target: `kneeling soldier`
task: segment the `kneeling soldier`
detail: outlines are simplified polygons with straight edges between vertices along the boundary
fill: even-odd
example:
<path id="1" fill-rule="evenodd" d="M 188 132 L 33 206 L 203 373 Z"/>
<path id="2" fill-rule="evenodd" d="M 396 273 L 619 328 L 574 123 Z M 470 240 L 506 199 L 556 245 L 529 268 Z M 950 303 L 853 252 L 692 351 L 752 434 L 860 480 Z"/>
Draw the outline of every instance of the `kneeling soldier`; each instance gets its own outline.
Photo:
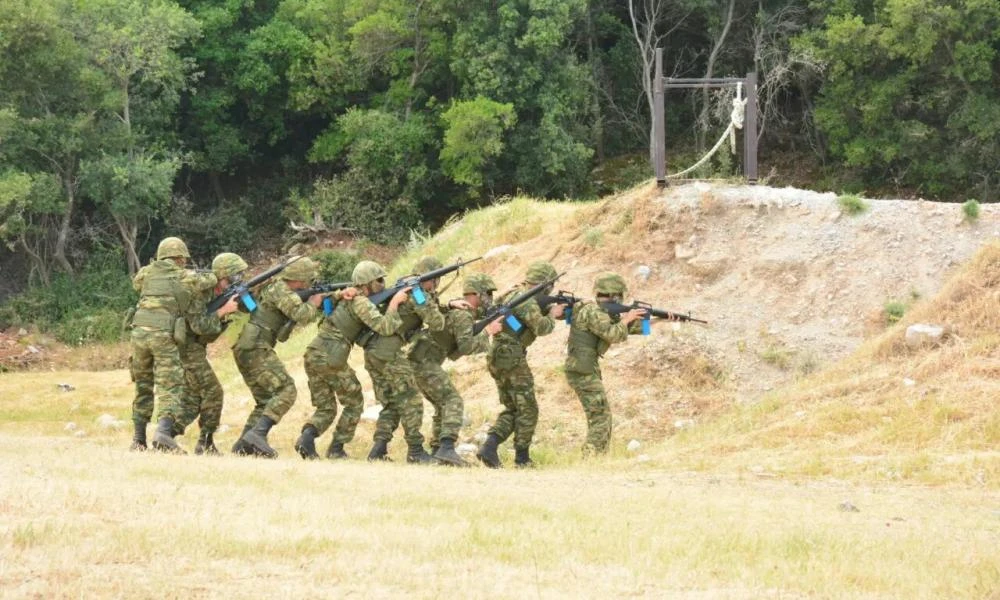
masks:
<path id="1" fill-rule="evenodd" d="M 249 416 L 241 437 L 233 448 L 233 452 L 239 454 L 255 454 L 274 459 L 278 454 L 269 444 L 267 438 L 270 429 L 281 420 L 297 399 L 295 385 L 274 350 L 275 344 L 287 340 L 295 324 L 305 325 L 315 317 L 316 309 L 322 301 L 322 294 L 314 294 L 304 302 L 294 291 L 308 288 L 318 271 L 315 264 L 310 258 L 302 258 L 287 266 L 279 275 L 279 279 L 268 284 L 261 290 L 257 308 L 252 313 L 233 349 L 236 364 L 255 400 L 255 407 Z"/>
<path id="2" fill-rule="evenodd" d="M 628 289 L 623 278 L 615 273 L 607 273 L 596 278 L 594 290 L 596 301 L 584 300 L 577 302 L 574 307 L 568 341 L 568 356 L 564 366 L 567 380 L 579 398 L 587 418 L 588 430 L 584 453 L 608 453 L 612 428 L 612 418 L 601 376 L 599 360 L 612 344 L 625 341 L 629 333 L 640 333 L 639 321 L 645 312 L 640 309 L 633 309 L 620 315 L 610 315 L 600 304 L 607 302 L 621 303 Z"/>

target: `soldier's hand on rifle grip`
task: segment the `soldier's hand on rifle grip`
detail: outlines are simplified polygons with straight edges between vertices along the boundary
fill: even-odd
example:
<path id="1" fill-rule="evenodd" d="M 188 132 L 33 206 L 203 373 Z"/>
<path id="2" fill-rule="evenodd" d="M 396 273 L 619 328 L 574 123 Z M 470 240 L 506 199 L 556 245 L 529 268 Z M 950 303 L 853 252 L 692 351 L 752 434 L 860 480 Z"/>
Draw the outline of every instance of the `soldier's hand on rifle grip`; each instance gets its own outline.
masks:
<path id="1" fill-rule="evenodd" d="M 345 300 L 349 301 L 353 299 L 358 293 L 357 288 L 353 287 L 349 287 L 341 290 L 340 295 L 341 300 Z"/>
<path id="2" fill-rule="evenodd" d="M 454 299 L 449 301 L 447 306 L 450 308 L 457 309 L 471 310 L 472 306 L 466 301 L 462 299 Z"/>
<path id="3" fill-rule="evenodd" d="M 647 312 L 643 309 L 632 309 L 622 315 L 620 321 L 625 324 L 629 324 L 637 320 L 644 318 Z"/>
<path id="4" fill-rule="evenodd" d="M 322 303 L 325 294 L 315 294 L 310 296 L 308 300 L 309 303 L 318 308 Z"/>
<path id="5" fill-rule="evenodd" d="M 484 330 L 488 336 L 493 337 L 502 330 L 503 317 L 499 317 L 485 326 Z"/>
<path id="6" fill-rule="evenodd" d="M 559 319 L 563 317 L 565 305 L 559 304 L 554 304 L 549 307 L 548 314 L 551 317 L 555 319 Z"/>
<path id="7" fill-rule="evenodd" d="M 409 288 L 406 288 L 396 293 L 391 299 L 388 306 L 388 310 L 393 310 L 397 308 L 401 304 L 406 301 Z"/>
<path id="8" fill-rule="evenodd" d="M 223 306 L 216 310 L 216 315 L 220 318 L 239 310 L 239 299 L 235 295 L 229 298 L 229 299 Z"/>

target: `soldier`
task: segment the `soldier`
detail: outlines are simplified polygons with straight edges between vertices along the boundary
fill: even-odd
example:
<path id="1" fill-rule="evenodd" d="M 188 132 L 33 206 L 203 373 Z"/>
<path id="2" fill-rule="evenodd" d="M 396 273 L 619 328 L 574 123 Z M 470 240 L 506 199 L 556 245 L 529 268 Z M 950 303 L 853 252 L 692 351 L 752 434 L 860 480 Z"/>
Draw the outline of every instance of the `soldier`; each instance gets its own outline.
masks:
<path id="1" fill-rule="evenodd" d="M 374 261 L 361 261 L 352 272 L 352 281 L 360 293 L 356 295 L 344 295 L 341 302 L 337 303 L 332 314 L 321 321 L 317 335 L 308 347 L 305 356 L 305 369 L 308 376 L 312 402 L 316 409 L 309 421 L 303 425 L 302 432 L 295 445 L 296 450 L 305 460 L 318 458 L 314 440 L 330 427 L 336 416 L 338 398 L 343 407 L 341 415 L 337 423 L 331 444 L 326 454 L 327 458 L 348 458 L 343 446 L 353 439 L 363 407 L 363 400 L 360 383 L 347 361 L 353 344 L 369 330 L 382 335 L 392 335 L 402 323 L 396 309 L 408 297 L 405 292 L 398 293 L 390 301 L 384 315 L 368 300 L 368 296 L 383 290 L 385 286 L 385 270 Z"/>
<path id="2" fill-rule="evenodd" d="M 414 372 L 417 386 L 434 408 L 433 425 L 431 440 L 432 457 L 441 463 L 457 466 L 468 466 L 453 448 L 463 421 L 464 411 L 463 400 L 442 367 L 445 357 L 455 361 L 458 357 L 489 351 L 489 338 L 500 331 L 501 324 L 499 319 L 491 323 L 476 336 L 472 332 L 475 317 L 482 317 L 485 311 L 491 304 L 496 285 L 487 274 L 471 274 L 465 278 L 463 292 L 465 301 L 456 300 L 441 308 L 444 315 L 445 325 L 442 331 L 421 331 L 415 335 L 408 356 Z M 428 270 L 440 268 L 440 263 L 435 262 L 424 265 Z"/>
<path id="3" fill-rule="evenodd" d="M 398 313 L 402 323 L 391 335 L 381 334 L 376 332 L 362 338 L 359 342 L 365 349 L 365 365 L 372 379 L 376 398 L 382 406 L 376 424 L 373 446 L 368 457 L 370 461 L 386 459 L 388 445 L 397 426 L 402 423 L 408 448 L 407 463 L 428 463 L 433 460 L 423 447 L 423 436 L 420 431 L 423 413 L 422 401 L 417 391 L 411 366 L 402 349 L 412 336 L 425 324 L 432 332 L 444 329 L 444 318 L 437 306 L 435 291 L 439 280 L 435 279 L 420 284 L 426 296 L 426 302 L 419 304 L 409 295 L 398 306 Z M 428 265 L 441 263 L 428 256 L 417 263 L 415 270 L 422 273 L 431 270 Z"/>
<path id="4" fill-rule="evenodd" d="M 175 237 L 162 239 L 158 247 L 155 261 L 140 270 L 133 279 L 133 286 L 141 295 L 132 321 L 131 344 L 131 373 L 136 385 L 136 394 L 133 404 L 133 419 L 135 430 L 132 449 L 146 448 L 146 426 L 153 413 L 153 389 L 160 395 L 157 429 L 152 444 L 155 449 L 166 451 L 183 452 L 174 440 L 176 423 L 182 417 L 185 388 L 185 375 L 178 348 L 186 339 L 187 326 L 184 318 L 189 309 L 193 290 L 215 285 L 215 277 L 210 274 L 195 274 L 184 270 L 190 255 L 183 241 Z"/>
<path id="5" fill-rule="evenodd" d="M 568 341 L 568 354 L 565 364 L 565 371 L 568 382 L 579 398 L 587 419 L 588 431 L 583 453 L 587 454 L 608 452 L 612 428 L 612 418 L 601 376 L 599 361 L 611 344 L 625 341 L 629 333 L 640 333 L 637 320 L 643 318 L 644 310 L 633 309 L 620 315 L 612 315 L 602 308 L 602 303 L 610 302 L 621 303 L 627 291 L 626 283 L 621 276 L 613 273 L 604 273 L 595 280 L 594 291 L 597 301 L 583 300 L 575 303 Z"/>
<path id="6" fill-rule="evenodd" d="M 317 308 L 322 301 L 322 294 L 314 294 L 304 302 L 294 291 L 308 288 L 318 272 L 315 264 L 310 258 L 301 258 L 284 269 L 277 280 L 265 285 L 261 291 L 257 307 L 252 313 L 233 350 L 236 363 L 255 400 L 255 407 L 249 416 L 240 438 L 233 447 L 233 452 L 239 454 L 255 454 L 274 459 L 278 454 L 269 444 L 267 438 L 270 429 L 281 420 L 296 400 L 296 390 L 294 382 L 285 369 L 274 350 L 275 344 L 287 340 L 295 324 L 306 324 L 315 317 Z"/>
<path id="7" fill-rule="evenodd" d="M 564 306 L 556 304 L 550 305 L 547 315 L 543 314 L 536 299 L 532 298 L 512 310 L 513 314 L 523 326 L 517 333 L 505 321 L 502 330 L 494 337 L 488 357 L 488 368 L 497 385 L 500 401 L 504 408 L 489 431 L 487 439 L 476 455 L 487 467 L 499 468 L 501 464 L 498 454 L 498 445 L 514 434 L 515 464 L 520 467 L 532 466 L 529 449 L 537 423 L 538 407 L 534 391 L 534 380 L 526 358 L 527 349 L 537 337 L 547 335 L 553 331 L 555 319 L 562 317 Z M 504 294 L 499 302 L 504 303 L 533 286 L 555 278 L 557 274 L 553 266 L 546 262 L 536 262 L 529 267 L 524 282 Z"/>
<path id="8" fill-rule="evenodd" d="M 200 291 L 194 295 L 187 320 L 188 326 L 187 340 L 179 349 L 186 376 L 186 398 L 184 414 L 177 424 L 180 433 L 198 417 L 200 432 L 195 448 L 195 454 L 220 454 L 214 443 L 213 437 L 220 424 L 223 401 L 223 389 L 207 358 L 207 345 L 217 339 L 227 326 L 222 317 L 238 310 L 238 300 L 234 295 L 223 307 L 211 314 L 205 313 L 205 307 L 215 295 L 221 293 L 233 283 L 237 282 L 249 266 L 239 255 L 232 253 L 221 253 L 212 261 L 212 271 L 217 281 L 216 287 Z"/>

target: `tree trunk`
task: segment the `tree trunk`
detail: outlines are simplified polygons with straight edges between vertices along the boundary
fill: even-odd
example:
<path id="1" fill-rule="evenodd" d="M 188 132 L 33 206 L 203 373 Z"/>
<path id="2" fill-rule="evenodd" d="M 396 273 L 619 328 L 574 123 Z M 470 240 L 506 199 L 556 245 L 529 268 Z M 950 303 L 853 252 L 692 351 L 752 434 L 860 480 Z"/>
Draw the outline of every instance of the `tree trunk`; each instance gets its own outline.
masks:
<path id="1" fill-rule="evenodd" d="M 713 77 L 714 71 L 714 66 L 727 36 L 732 23 L 733 15 L 735 4 L 735 0 L 729 0 L 727 11 L 723 28 L 719 36 L 716 40 L 707 62 L 705 78 L 709 78 Z M 705 151 L 706 143 L 706 136 L 709 123 L 708 119 L 710 95 L 709 88 L 705 87 L 702 93 L 702 106 L 698 121 L 696 151 L 699 156 Z"/>
<path id="2" fill-rule="evenodd" d="M 114 216 L 114 220 L 124 245 L 129 272 L 131 276 L 135 275 L 141 266 L 139 258 L 136 251 L 138 226 L 136 221 L 124 217 Z"/>
<path id="3" fill-rule="evenodd" d="M 74 270 L 66 256 L 66 249 L 70 231 L 70 227 L 75 206 L 75 182 L 71 169 L 63 177 L 63 182 L 66 194 L 67 204 L 61 219 L 57 234 L 55 246 L 53 254 L 53 258 L 60 268 L 70 275 L 74 274 Z"/>

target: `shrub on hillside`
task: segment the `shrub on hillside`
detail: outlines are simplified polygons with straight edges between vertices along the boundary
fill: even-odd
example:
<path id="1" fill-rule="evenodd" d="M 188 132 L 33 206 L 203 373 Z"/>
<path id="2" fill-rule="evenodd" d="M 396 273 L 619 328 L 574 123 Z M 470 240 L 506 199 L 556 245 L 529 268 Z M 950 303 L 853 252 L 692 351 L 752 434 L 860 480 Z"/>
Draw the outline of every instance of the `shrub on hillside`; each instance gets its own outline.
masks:
<path id="1" fill-rule="evenodd" d="M 979 218 L 980 212 L 980 206 L 977 200 L 973 199 L 969 199 L 962 206 L 963 213 L 967 221 L 975 221 Z"/>
<path id="2" fill-rule="evenodd" d="M 350 281 L 353 269 L 357 263 L 361 260 L 361 256 L 355 251 L 321 250 L 311 257 L 320 264 L 320 271 L 318 277 L 318 281 L 327 282 L 339 282 Z"/>
<path id="3" fill-rule="evenodd" d="M 838 196 L 837 201 L 842 211 L 850 215 L 857 215 L 865 212 L 868 208 L 868 204 L 858 196 L 854 194 L 845 194 Z"/>

